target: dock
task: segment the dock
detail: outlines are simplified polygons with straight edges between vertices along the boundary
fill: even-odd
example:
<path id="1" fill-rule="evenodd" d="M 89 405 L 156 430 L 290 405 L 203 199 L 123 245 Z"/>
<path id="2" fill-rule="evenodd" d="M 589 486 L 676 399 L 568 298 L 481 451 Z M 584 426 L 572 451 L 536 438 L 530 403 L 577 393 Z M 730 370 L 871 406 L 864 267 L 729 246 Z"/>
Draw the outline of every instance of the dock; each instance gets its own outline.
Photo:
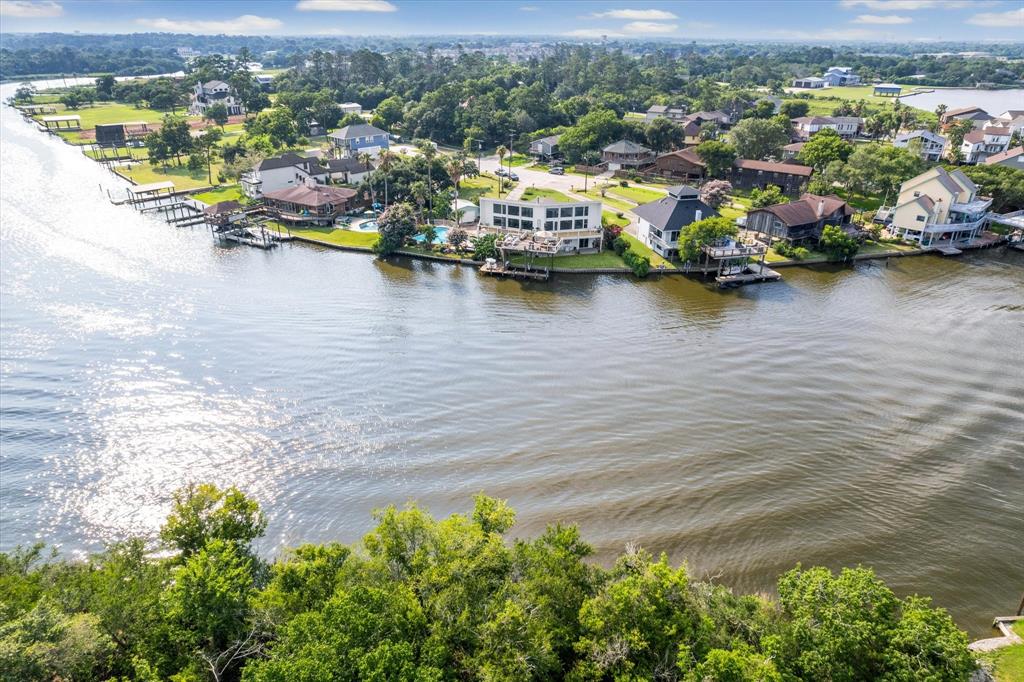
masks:
<path id="1" fill-rule="evenodd" d="M 932 249 L 938 252 L 944 256 L 955 256 L 962 255 L 963 251 L 959 249 L 952 246 L 939 246 Z"/>
<path id="2" fill-rule="evenodd" d="M 527 279 L 542 281 L 548 280 L 550 275 L 549 271 L 545 269 L 537 269 L 537 270 L 522 268 L 513 266 L 509 263 L 501 263 L 489 259 L 489 261 L 480 267 L 480 272 L 485 275 L 500 277 L 505 277 Z"/>
<path id="3" fill-rule="evenodd" d="M 729 288 L 752 283 L 775 281 L 781 280 L 783 275 L 759 262 L 752 262 L 741 268 L 736 268 L 737 272 L 724 272 L 716 276 L 715 280 L 720 288 Z"/>

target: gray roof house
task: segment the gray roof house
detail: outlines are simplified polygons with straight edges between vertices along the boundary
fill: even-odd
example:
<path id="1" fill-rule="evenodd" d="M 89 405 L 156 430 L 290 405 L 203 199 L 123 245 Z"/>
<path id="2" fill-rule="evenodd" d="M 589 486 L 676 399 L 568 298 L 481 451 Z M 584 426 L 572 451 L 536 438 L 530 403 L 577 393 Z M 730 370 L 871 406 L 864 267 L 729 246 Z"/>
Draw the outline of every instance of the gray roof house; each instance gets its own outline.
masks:
<path id="1" fill-rule="evenodd" d="M 368 153 L 375 156 L 389 147 L 389 136 L 387 132 L 367 123 L 347 125 L 329 134 L 328 138 L 335 147 L 344 156 L 357 156 L 363 153 Z"/>
<path id="2" fill-rule="evenodd" d="M 680 231 L 688 225 L 702 219 L 717 216 L 717 212 L 700 200 L 699 191 L 684 184 L 668 188 L 666 197 L 637 207 L 632 211 L 638 218 L 637 237 L 646 245 L 663 257 L 670 259 L 678 258 L 678 239 Z"/>
<path id="3" fill-rule="evenodd" d="M 531 142 L 529 149 L 530 154 L 543 158 L 548 158 L 558 153 L 558 144 L 561 134 L 544 137 Z"/>
<path id="4" fill-rule="evenodd" d="M 605 147 L 602 151 L 602 162 L 606 164 L 609 170 L 619 170 L 623 168 L 639 168 L 653 163 L 656 157 L 655 152 L 640 144 L 626 140 L 621 140 Z"/>

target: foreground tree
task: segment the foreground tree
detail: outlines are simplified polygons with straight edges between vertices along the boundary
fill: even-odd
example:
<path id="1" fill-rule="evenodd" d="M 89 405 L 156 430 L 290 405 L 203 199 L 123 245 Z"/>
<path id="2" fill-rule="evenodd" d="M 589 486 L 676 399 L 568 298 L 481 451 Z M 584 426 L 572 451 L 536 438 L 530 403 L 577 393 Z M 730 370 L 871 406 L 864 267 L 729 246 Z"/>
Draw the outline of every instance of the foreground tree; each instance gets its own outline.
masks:
<path id="1" fill-rule="evenodd" d="M 397 203 L 388 207 L 377 219 L 378 227 L 378 239 L 374 246 L 374 252 L 381 256 L 385 256 L 393 252 L 402 246 L 406 240 L 414 235 L 416 231 L 416 220 L 412 207 L 406 203 Z"/>
<path id="2" fill-rule="evenodd" d="M 696 261 L 700 258 L 702 246 L 711 244 L 720 239 L 727 237 L 733 237 L 738 234 L 738 229 L 732 221 L 723 217 L 712 217 L 691 223 L 683 228 L 680 232 L 678 240 L 679 248 L 679 258 L 683 261 Z"/>
<path id="3" fill-rule="evenodd" d="M 174 493 L 172 510 L 160 532 L 161 539 L 171 547 L 178 551 L 183 559 L 187 559 L 203 549 L 213 539 L 247 547 L 252 541 L 262 535 L 266 526 L 266 519 L 256 502 L 234 487 L 221 489 L 211 484 L 188 485 Z"/>
<path id="4" fill-rule="evenodd" d="M 700 186 L 700 200 L 712 208 L 717 209 L 727 201 L 733 189 L 731 183 L 725 180 L 711 180 Z"/>
<path id="5" fill-rule="evenodd" d="M 705 164 L 708 175 L 713 178 L 724 178 L 730 173 L 733 164 L 737 157 L 737 151 L 733 146 L 721 141 L 709 140 L 696 145 L 695 151 Z"/>
<path id="6" fill-rule="evenodd" d="M 860 244 L 855 238 L 849 235 L 840 227 L 832 225 L 826 225 L 819 240 L 819 249 L 826 253 L 830 261 L 845 261 L 855 255 L 859 249 Z"/>
<path id="7" fill-rule="evenodd" d="M 834 129 L 823 129 L 814 135 L 803 147 L 796 159 L 802 164 L 813 167 L 817 171 L 821 171 L 834 161 L 846 162 L 853 150 L 853 146 L 848 142 L 842 139 Z"/>
<path id="8" fill-rule="evenodd" d="M 739 157 L 747 159 L 762 160 L 770 157 L 779 158 L 783 146 L 790 142 L 790 130 L 776 118 L 771 119 L 745 119 L 736 124 L 730 132 L 731 141 Z"/>

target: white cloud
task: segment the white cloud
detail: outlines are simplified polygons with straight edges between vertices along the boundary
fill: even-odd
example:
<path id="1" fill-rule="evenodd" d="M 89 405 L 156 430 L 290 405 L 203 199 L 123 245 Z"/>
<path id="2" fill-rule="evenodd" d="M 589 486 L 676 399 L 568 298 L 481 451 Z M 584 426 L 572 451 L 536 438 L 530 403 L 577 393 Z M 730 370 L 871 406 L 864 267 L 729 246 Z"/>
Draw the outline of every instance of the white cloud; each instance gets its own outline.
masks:
<path id="1" fill-rule="evenodd" d="M 998 28 L 1015 28 L 1019 29 L 1024 28 L 1024 8 L 1004 12 L 982 13 L 977 14 L 967 19 L 967 23 L 980 26 Z"/>
<path id="2" fill-rule="evenodd" d="M 589 29 L 578 29 L 566 32 L 562 34 L 569 37 L 586 38 L 619 37 L 623 37 L 623 34 L 618 33 L 613 30 L 597 28 L 593 28 Z"/>
<path id="3" fill-rule="evenodd" d="M 987 0 L 840 0 L 840 7 L 848 8 L 864 7 L 871 10 L 888 11 L 909 11 L 938 8 L 945 9 L 960 9 L 993 4 Z"/>
<path id="4" fill-rule="evenodd" d="M 852 22 L 858 24 L 891 25 L 907 24 L 912 23 L 913 18 L 895 15 L 866 15 L 858 15 Z"/>
<path id="5" fill-rule="evenodd" d="M 539 10 L 539 6 L 522 6 L 518 8 L 521 10 L 519 11 L 530 12 L 535 12 Z"/>
<path id="6" fill-rule="evenodd" d="M 135 22 L 161 32 L 182 33 L 244 35 L 257 34 L 274 30 L 283 26 L 279 19 L 262 17 L 251 15 L 243 15 L 233 19 L 221 20 L 177 20 L 165 18 L 147 19 L 137 19 Z"/>
<path id="7" fill-rule="evenodd" d="M 349 12 L 395 12 L 398 8 L 386 0 L 300 0 L 294 8 L 300 11 L 326 11 Z"/>
<path id="8" fill-rule="evenodd" d="M 624 25 L 623 29 L 626 33 L 635 34 L 649 33 L 658 34 L 674 33 L 678 28 L 678 24 L 668 24 L 646 21 L 634 21 Z"/>
<path id="9" fill-rule="evenodd" d="M 642 21 L 645 20 L 659 20 L 676 19 L 677 15 L 666 10 L 650 9 L 643 10 L 639 9 L 616 9 L 595 13 L 591 16 L 598 18 L 611 18 Z"/>
<path id="10" fill-rule="evenodd" d="M 51 0 L 36 2 L 32 2 L 28 0 L 3 0 L 0 4 L 0 16 L 19 18 L 49 18 L 61 16 L 64 8 L 58 3 Z"/>

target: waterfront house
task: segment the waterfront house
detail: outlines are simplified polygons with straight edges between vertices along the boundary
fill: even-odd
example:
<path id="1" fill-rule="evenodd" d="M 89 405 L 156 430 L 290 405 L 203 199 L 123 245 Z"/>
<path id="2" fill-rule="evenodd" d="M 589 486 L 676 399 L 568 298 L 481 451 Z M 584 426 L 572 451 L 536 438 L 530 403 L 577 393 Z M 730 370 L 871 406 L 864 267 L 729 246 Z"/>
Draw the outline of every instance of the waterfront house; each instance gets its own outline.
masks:
<path id="1" fill-rule="evenodd" d="M 208 109 L 217 104 L 225 105 L 228 115 L 245 115 L 245 108 L 231 86 L 226 82 L 219 80 L 212 80 L 204 83 L 197 83 L 193 89 L 189 111 L 190 115 L 205 116 Z"/>
<path id="2" fill-rule="evenodd" d="M 704 179 L 706 172 L 706 165 L 692 148 L 686 148 L 665 153 L 657 156 L 652 167 L 647 171 L 667 178 L 681 180 L 688 183 L 698 183 Z"/>
<path id="3" fill-rule="evenodd" d="M 860 77 L 849 67 L 843 67 L 833 66 L 828 69 L 823 76 L 823 79 L 830 87 L 851 86 L 859 85 L 861 81 Z"/>
<path id="4" fill-rule="evenodd" d="M 626 140 L 621 140 L 605 147 L 602 151 L 602 161 L 609 170 L 618 170 L 628 168 L 636 169 L 652 164 L 656 157 L 655 152 L 640 144 Z"/>
<path id="5" fill-rule="evenodd" d="M 652 105 L 645 114 L 645 123 L 650 123 L 659 118 L 665 118 L 676 123 L 682 123 L 687 116 L 685 107 L 662 105 Z"/>
<path id="6" fill-rule="evenodd" d="M 601 201 L 555 201 L 543 198 L 533 201 L 481 198 L 479 205 L 479 228 L 485 231 L 494 231 L 507 234 L 523 234 L 530 233 L 532 237 L 553 244 L 558 252 L 601 251 L 603 243 L 602 206 Z"/>
<path id="7" fill-rule="evenodd" d="M 901 93 L 901 86 L 889 83 L 878 84 L 873 87 L 873 96 L 884 97 L 899 97 Z"/>
<path id="8" fill-rule="evenodd" d="M 388 133 L 372 125 L 366 123 L 349 125 L 327 135 L 339 156 L 346 157 L 356 157 L 364 152 L 375 156 L 389 147 L 389 140 Z"/>
<path id="9" fill-rule="evenodd" d="M 541 159 L 549 159 L 555 156 L 559 155 L 558 145 L 561 135 L 552 135 L 531 142 L 528 153 Z"/>
<path id="10" fill-rule="evenodd" d="M 770 186 L 778 186 L 784 194 L 793 195 L 800 193 L 806 186 L 813 171 L 812 167 L 790 163 L 782 163 L 745 159 L 738 159 L 734 162 L 732 171 L 729 179 L 734 188 L 747 190 L 756 189 L 765 189 Z"/>
<path id="11" fill-rule="evenodd" d="M 983 162 L 987 157 L 1004 152 L 1008 149 L 1011 136 L 1010 131 L 1005 128 L 985 128 L 981 130 L 973 130 L 965 135 L 961 148 L 961 152 L 965 163 L 972 164 Z"/>
<path id="12" fill-rule="evenodd" d="M 747 213 L 745 228 L 771 240 L 782 239 L 792 244 L 815 243 L 819 240 L 826 225 L 839 226 L 851 234 L 857 232 L 850 222 L 854 211 L 847 202 L 834 195 L 823 196 L 805 193 L 797 201 L 753 209 Z"/>
<path id="13" fill-rule="evenodd" d="M 332 182 L 343 184 L 356 185 L 362 182 L 375 168 L 372 164 L 368 167 L 363 161 L 353 157 L 343 157 L 335 159 L 321 159 L 320 164 L 324 169 Z"/>
<path id="14" fill-rule="evenodd" d="M 338 105 L 343 117 L 344 116 L 351 114 L 361 115 L 363 111 L 362 107 L 359 103 L 351 102 L 347 102 Z"/>
<path id="15" fill-rule="evenodd" d="M 806 77 L 804 78 L 797 78 L 792 81 L 792 87 L 796 88 L 813 89 L 817 89 L 825 87 L 826 83 L 824 79 L 816 77 Z"/>
<path id="16" fill-rule="evenodd" d="M 951 246 L 975 239 L 986 226 L 988 211 L 993 199 L 977 196 L 977 186 L 960 170 L 948 171 L 941 166 L 937 166 L 903 183 L 894 208 L 880 210 L 890 221 L 889 231 L 897 237 L 919 243 L 922 247 Z"/>
<path id="17" fill-rule="evenodd" d="M 637 207 L 632 211 L 638 217 L 637 238 L 644 244 L 663 257 L 670 259 L 678 259 L 678 239 L 681 230 L 692 223 L 707 218 L 717 216 L 717 212 L 700 199 L 698 190 L 683 185 L 668 188 L 666 197 Z"/>
<path id="18" fill-rule="evenodd" d="M 331 225 L 338 216 L 357 210 L 362 206 L 357 192 L 349 188 L 328 186 L 308 182 L 296 186 L 271 192 L 265 192 L 262 197 L 267 212 L 276 219 L 290 223 L 324 225 Z"/>
<path id="19" fill-rule="evenodd" d="M 983 163 L 986 165 L 997 165 L 1009 167 L 1024 171 L 1024 146 L 1019 146 L 1001 153 L 995 154 L 986 158 Z"/>
<path id="20" fill-rule="evenodd" d="M 953 123 L 962 120 L 970 120 L 973 124 L 975 128 L 981 128 L 984 124 L 992 118 L 986 111 L 976 106 L 966 107 L 948 110 L 941 116 L 940 123 L 944 129 Z"/>
<path id="21" fill-rule="evenodd" d="M 265 158 L 249 172 L 242 175 L 240 181 L 243 193 L 254 200 L 264 194 L 300 185 L 310 180 L 322 183 L 327 181 L 328 173 L 316 158 L 300 156 L 292 152 L 287 152 L 278 156 Z"/>
<path id="22" fill-rule="evenodd" d="M 1008 110 L 986 123 L 985 127 L 1004 127 L 1011 131 L 1011 135 L 1024 132 L 1024 110 Z"/>
<path id="23" fill-rule="evenodd" d="M 835 130 L 840 137 L 848 140 L 856 137 L 863 124 L 863 120 L 859 117 L 845 116 L 805 116 L 792 119 L 794 133 L 798 140 L 807 141 L 815 134 L 821 130 L 828 128 Z"/>
<path id="24" fill-rule="evenodd" d="M 920 145 L 920 153 L 923 160 L 930 162 L 936 162 L 942 159 L 945 152 L 947 141 L 945 137 L 924 129 L 920 129 L 897 135 L 893 142 L 893 146 L 900 148 L 909 148 L 916 140 Z"/>

